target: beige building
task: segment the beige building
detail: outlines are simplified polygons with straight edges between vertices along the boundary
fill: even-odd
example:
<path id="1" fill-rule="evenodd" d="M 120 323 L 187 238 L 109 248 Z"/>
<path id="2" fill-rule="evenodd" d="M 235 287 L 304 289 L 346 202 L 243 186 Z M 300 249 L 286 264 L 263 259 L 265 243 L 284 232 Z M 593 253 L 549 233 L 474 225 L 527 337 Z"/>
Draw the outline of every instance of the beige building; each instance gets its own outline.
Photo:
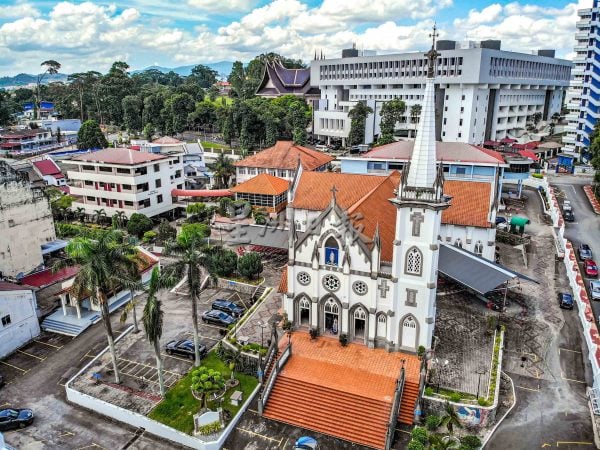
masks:
<path id="1" fill-rule="evenodd" d="M 0 160 L 0 271 L 2 275 L 15 277 L 19 274 L 29 272 L 43 263 L 42 250 L 41 246 L 56 239 L 53 218 L 48 200 L 41 189 L 31 187 L 28 182 L 24 181 L 4 162 Z"/>

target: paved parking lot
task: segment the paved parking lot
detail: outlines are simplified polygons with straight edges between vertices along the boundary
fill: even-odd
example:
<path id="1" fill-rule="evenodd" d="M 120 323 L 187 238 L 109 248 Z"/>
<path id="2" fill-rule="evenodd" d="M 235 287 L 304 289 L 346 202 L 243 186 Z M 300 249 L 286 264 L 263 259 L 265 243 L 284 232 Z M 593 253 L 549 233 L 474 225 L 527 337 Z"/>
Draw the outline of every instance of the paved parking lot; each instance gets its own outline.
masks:
<path id="1" fill-rule="evenodd" d="M 36 339 L 7 357 L 0 361 L 0 374 L 4 377 L 6 385 L 10 385 L 14 380 L 18 379 L 30 371 L 35 369 L 39 364 L 63 348 L 66 343 L 70 342 L 73 338 L 67 336 L 59 335 L 43 331 Z M 0 399 L 2 398 L 2 394 L 0 390 Z"/>

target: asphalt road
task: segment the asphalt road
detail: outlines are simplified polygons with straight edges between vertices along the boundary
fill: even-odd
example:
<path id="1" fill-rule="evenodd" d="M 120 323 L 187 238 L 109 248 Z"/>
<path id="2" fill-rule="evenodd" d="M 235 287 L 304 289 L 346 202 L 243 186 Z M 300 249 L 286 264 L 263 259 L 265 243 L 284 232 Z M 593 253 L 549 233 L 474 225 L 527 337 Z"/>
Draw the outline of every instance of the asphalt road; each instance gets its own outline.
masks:
<path id="1" fill-rule="evenodd" d="M 551 375 L 542 380 L 508 372 L 515 385 L 517 403 L 514 409 L 500 426 L 486 448 L 495 450 L 514 449 L 530 449 L 552 447 L 567 449 L 594 449 L 593 429 L 585 392 L 587 386 L 592 384 L 591 372 L 587 358 L 587 349 L 576 310 L 571 311 L 563 310 L 564 324 L 558 337 L 551 342 L 544 358 L 546 366 L 545 371 Z M 573 206 L 576 222 L 566 224 L 566 236 L 576 245 L 582 241 L 588 242 L 600 257 L 600 241 L 597 236 L 600 225 L 600 217 L 594 215 L 581 187 L 588 180 L 575 177 L 561 177 L 551 181 L 563 190 Z M 560 267 L 561 284 L 567 285 L 564 267 Z M 593 304 L 597 318 L 600 311 L 600 304 Z"/>
<path id="2" fill-rule="evenodd" d="M 27 371 L 23 372 L 4 364 L 0 368 L 7 375 L 8 383 L 0 392 L 0 405 L 15 407 L 25 407 L 33 409 L 36 416 L 34 424 L 22 430 L 9 431 L 4 434 L 7 444 L 20 449 L 30 448 L 51 449 L 112 449 L 173 449 L 173 445 L 156 439 L 150 435 L 137 435 L 135 429 L 71 404 L 67 403 L 64 385 L 68 378 L 87 363 L 90 357 L 106 346 L 104 327 L 100 321 L 76 338 L 51 339 L 50 334 L 43 334 L 33 345 L 28 353 L 38 352 L 42 348 L 48 347 L 52 352 L 38 359 L 32 358 L 36 365 L 26 365 L 26 354 L 19 354 L 22 359 L 17 361 L 11 356 L 6 362 Z M 118 314 L 111 319 L 116 336 L 128 326 L 119 323 Z"/>

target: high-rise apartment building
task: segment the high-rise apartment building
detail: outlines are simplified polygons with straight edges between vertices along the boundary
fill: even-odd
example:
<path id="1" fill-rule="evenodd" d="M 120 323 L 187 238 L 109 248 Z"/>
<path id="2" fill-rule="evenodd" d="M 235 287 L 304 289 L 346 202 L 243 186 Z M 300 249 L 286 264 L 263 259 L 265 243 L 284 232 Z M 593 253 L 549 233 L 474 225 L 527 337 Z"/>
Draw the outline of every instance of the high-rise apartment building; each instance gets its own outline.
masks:
<path id="1" fill-rule="evenodd" d="M 452 41 L 438 41 L 437 50 L 435 102 L 436 106 L 436 140 L 480 144 L 486 141 L 518 136 L 526 130 L 526 123 L 540 112 L 544 121 L 561 110 L 564 94 L 569 84 L 572 62 L 555 58 L 553 50 L 539 50 L 535 55 L 500 50 L 500 41 L 491 41 L 459 43 Z M 396 135 L 402 137 L 415 137 L 418 120 L 418 108 L 413 106 L 422 104 L 427 64 L 424 53 L 420 52 L 360 57 L 359 50 L 345 50 L 340 59 L 318 59 L 311 62 L 311 85 L 320 89 L 321 97 L 314 105 L 313 135 L 328 141 L 341 140 L 344 145 L 351 129 L 348 113 L 358 101 L 365 101 L 374 111 L 366 120 L 365 141 L 370 144 L 380 132 L 380 113 L 383 103 L 395 98 L 403 100 L 407 106 L 405 114 L 396 128 Z"/>
<path id="2" fill-rule="evenodd" d="M 600 115 L 600 41 L 597 33 L 599 28 L 600 10 L 598 6 L 598 0 L 593 0 L 592 8 L 580 9 L 578 13 L 580 20 L 576 22 L 577 31 L 575 35 L 576 43 L 574 48 L 576 55 L 573 61 L 572 78 L 566 97 L 567 117 L 568 123 L 566 134 L 563 138 L 563 152 L 575 156 L 579 159 L 586 156 L 586 150 L 590 144 L 589 136 L 593 129 Z"/>

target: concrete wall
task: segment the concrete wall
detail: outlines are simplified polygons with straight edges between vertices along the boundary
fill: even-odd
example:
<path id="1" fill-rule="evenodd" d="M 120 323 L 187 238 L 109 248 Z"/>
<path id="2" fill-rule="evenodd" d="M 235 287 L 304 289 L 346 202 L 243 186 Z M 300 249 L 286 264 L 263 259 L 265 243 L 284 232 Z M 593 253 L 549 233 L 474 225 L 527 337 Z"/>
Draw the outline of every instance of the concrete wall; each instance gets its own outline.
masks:
<path id="1" fill-rule="evenodd" d="M 224 278 L 218 278 L 217 285 L 219 288 L 228 289 L 241 293 L 251 295 L 253 294 L 259 285 L 254 285 L 235 281 Z M 264 279 L 260 284 L 261 286 L 264 282 Z"/>
<path id="2" fill-rule="evenodd" d="M 198 437 L 188 435 L 142 415 L 117 406 L 102 400 L 80 392 L 74 389 L 71 385 L 75 379 L 87 371 L 90 366 L 94 365 L 101 356 L 108 351 L 108 347 L 101 352 L 72 378 L 67 383 L 65 387 L 68 400 L 73 403 L 134 427 L 142 427 L 148 432 L 157 436 L 194 449 L 205 450 L 219 450 L 223 445 L 229 434 L 230 434 L 260 388 L 260 385 L 252 392 L 236 415 L 222 432 L 217 440 L 211 441 L 205 441 Z M 118 341 L 131 331 L 131 327 L 115 340 Z"/>
<path id="3" fill-rule="evenodd" d="M 56 239 L 53 220 L 49 202 L 40 189 L 31 189 L 28 184 L 17 181 L 10 181 L 0 185 L 0 247 L 0 270 L 4 275 L 15 276 L 21 272 L 26 273 L 31 271 L 43 262 L 41 250 L 41 245 L 45 243 Z"/>
<path id="4" fill-rule="evenodd" d="M 7 356 L 40 334 L 40 329 L 36 311 L 36 301 L 35 296 L 32 290 L 22 289 L 24 290 L 6 291 L 0 291 L 0 319 L 10 317 L 10 324 L 4 325 L 0 321 L 0 358 Z"/>

